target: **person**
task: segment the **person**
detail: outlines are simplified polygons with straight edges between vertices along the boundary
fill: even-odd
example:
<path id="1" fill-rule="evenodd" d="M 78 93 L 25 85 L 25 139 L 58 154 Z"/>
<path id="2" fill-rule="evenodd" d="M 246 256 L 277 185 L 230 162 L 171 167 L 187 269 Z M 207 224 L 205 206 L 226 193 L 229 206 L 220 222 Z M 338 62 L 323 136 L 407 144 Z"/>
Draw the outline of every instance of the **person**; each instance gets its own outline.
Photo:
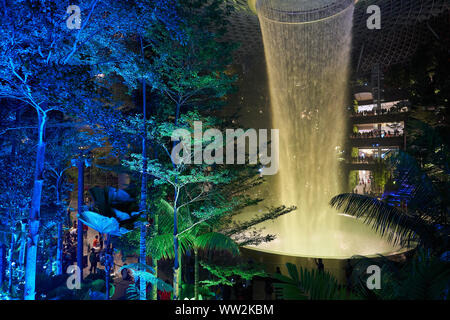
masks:
<path id="1" fill-rule="evenodd" d="M 99 238 L 98 235 L 96 235 L 94 240 L 93 241 L 93 249 L 95 248 L 99 248 L 100 246 Z"/>
<path id="2" fill-rule="evenodd" d="M 74 237 L 77 235 L 77 223 L 75 220 L 72 227 L 70 230 L 70 234 L 73 238 Z"/>
<path id="3" fill-rule="evenodd" d="M 317 268 L 319 272 L 323 272 L 324 270 L 324 266 L 323 262 L 321 258 L 320 257 L 317 261 L 317 259 L 315 260 L 317 267 Z"/>
<path id="4" fill-rule="evenodd" d="M 104 243 L 103 234 L 99 232 L 99 238 L 100 250 L 104 249 L 103 248 Z"/>
<path id="5" fill-rule="evenodd" d="M 347 259 L 347 264 L 345 268 L 345 272 L 347 288 L 349 288 L 350 289 L 352 285 L 352 280 L 353 266 L 351 264 L 351 260 L 349 259 Z"/>
<path id="6" fill-rule="evenodd" d="M 131 278 L 128 268 L 123 268 L 121 271 L 121 275 L 123 280 L 127 281 L 131 280 Z M 123 267 L 127 265 L 126 262 L 123 266 Z"/>
<path id="7" fill-rule="evenodd" d="M 83 225 L 83 238 L 86 239 L 87 237 L 88 230 L 88 226 L 84 224 Z"/>
<path id="8" fill-rule="evenodd" d="M 92 248 L 89 257 L 89 261 L 91 266 L 90 269 L 90 273 L 94 273 L 95 275 L 97 268 L 98 258 L 94 248 Z"/>
<path id="9" fill-rule="evenodd" d="M 282 300 L 282 295 L 281 297 L 280 291 L 274 291 L 275 293 L 275 300 Z M 280 275 L 281 275 L 281 270 L 279 266 L 277 266 L 275 272 Z M 274 287 L 273 284 L 276 283 L 280 283 L 280 281 L 278 280 L 273 280 L 272 278 L 272 288 Z"/>
<path id="10" fill-rule="evenodd" d="M 67 210 L 66 223 L 70 224 L 71 218 L 71 213 L 70 206 Z"/>
<path id="11" fill-rule="evenodd" d="M 274 291 L 272 280 L 271 278 L 266 278 L 265 281 L 265 300 L 272 300 L 272 295 Z"/>

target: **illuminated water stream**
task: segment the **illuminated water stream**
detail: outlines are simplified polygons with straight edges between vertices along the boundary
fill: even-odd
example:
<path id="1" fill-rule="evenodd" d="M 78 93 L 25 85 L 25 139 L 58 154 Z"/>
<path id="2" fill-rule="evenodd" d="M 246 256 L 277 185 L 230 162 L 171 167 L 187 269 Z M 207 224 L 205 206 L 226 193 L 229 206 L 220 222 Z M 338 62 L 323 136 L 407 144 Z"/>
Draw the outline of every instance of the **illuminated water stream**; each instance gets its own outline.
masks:
<path id="1" fill-rule="evenodd" d="M 271 186 L 277 204 L 296 205 L 299 209 L 273 222 L 264 223 L 265 230 L 278 236 L 275 241 L 260 245 L 258 249 L 282 254 L 321 257 L 349 257 L 356 254 L 367 255 L 392 252 L 400 249 L 393 247 L 360 221 L 340 215 L 327 204 L 333 196 L 343 192 L 341 183 L 346 177 L 340 176 L 339 153 L 344 145 L 347 122 L 345 108 L 348 86 L 353 6 L 352 0 L 340 0 L 338 6 L 333 5 L 331 0 L 259 0 L 256 5 L 264 43 L 271 100 L 272 126 L 280 130 L 280 161 L 279 172 Z"/>

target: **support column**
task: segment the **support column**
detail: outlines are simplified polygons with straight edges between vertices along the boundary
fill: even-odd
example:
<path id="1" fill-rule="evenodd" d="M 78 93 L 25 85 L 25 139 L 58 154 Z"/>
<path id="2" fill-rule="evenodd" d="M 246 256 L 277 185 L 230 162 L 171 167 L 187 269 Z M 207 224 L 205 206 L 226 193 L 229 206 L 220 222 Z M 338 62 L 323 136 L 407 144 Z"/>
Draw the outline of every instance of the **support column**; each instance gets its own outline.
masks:
<path id="1" fill-rule="evenodd" d="M 78 172 L 78 215 L 81 215 L 83 209 L 84 201 L 84 159 L 81 154 L 77 162 Z M 83 242 L 83 225 L 82 221 L 78 218 L 77 225 L 77 265 L 79 266 L 81 275 L 80 276 L 82 281 L 83 278 L 83 257 L 84 253 Z"/>

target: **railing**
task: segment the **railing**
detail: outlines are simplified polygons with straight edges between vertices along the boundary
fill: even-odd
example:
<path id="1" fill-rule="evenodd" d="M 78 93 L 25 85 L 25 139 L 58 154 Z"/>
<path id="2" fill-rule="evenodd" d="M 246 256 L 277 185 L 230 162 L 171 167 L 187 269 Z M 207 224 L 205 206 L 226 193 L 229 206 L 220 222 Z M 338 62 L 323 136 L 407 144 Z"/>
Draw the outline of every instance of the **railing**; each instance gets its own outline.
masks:
<path id="1" fill-rule="evenodd" d="M 350 163 L 355 164 L 373 164 L 377 163 L 380 159 L 379 158 L 371 157 L 352 157 L 350 161 Z"/>
<path id="2" fill-rule="evenodd" d="M 373 131 L 371 132 L 360 132 L 351 134 L 350 137 L 352 139 L 377 139 L 394 138 L 403 137 L 403 132 L 395 132 L 397 131 L 391 132 L 385 132 Z"/>
<path id="3" fill-rule="evenodd" d="M 349 116 L 354 117 L 366 117 L 373 116 L 388 115 L 392 115 L 405 114 L 409 111 L 407 110 L 383 110 L 379 111 L 377 110 L 374 110 L 370 111 L 354 112 Z"/>

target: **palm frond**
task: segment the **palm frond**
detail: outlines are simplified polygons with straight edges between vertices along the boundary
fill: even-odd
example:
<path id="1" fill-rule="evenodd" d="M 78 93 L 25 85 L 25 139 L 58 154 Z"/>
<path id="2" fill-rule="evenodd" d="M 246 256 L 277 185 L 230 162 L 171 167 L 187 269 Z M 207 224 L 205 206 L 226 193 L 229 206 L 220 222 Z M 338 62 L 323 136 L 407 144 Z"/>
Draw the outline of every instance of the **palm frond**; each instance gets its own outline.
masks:
<path id="1" fill-rule="evenodd" d="M 408 187 L 409 193 L 405 195 L 408 205 L 409 210 L 425 212 L 429 215 L 436 212 L 439 212 L 441 199 L 435 187 L 434 187 L 432 179 L 422 170 L 416 160 L 411 156 L 404 152 L 400 151 L 396 154 L 391 154 L 387 159 L 389 166 L 393 168 L 394 176 L 399 185 Z"/>
<path id="2" fill-rule="evenodd" d="M 222 250 L 227 251 L 234 255 L 239 255 L 239 249 L 236 243 L 229 237 L 217 232 L 209 232 L 211 233 L 206 233 L 196 237 L 194 241 L 194 245 L 199 248 L 212 251 L 217 250 Z"/>
<path id="3" fill-rule="evenodd" d="M 174 222 L 173 218 L 174 210 L 171 204 L 164 199 L 160 199 L 160 202 L 156 206 L 156 214 L 158 214 L 158 229 L 160 234 L 164 234 L 173 232 Z M 186 217 L 190 214 L 186 214 L 186 210 L 182 209 L 178 211 L 178 227 L 181 229 L 186 229 L 190 224 L 186 221 Z"/>
<path id="4" fill-rule="evenodd" d="M 427 223 L 419 217 L 410 215 L 377 199 L 368 196 L 350 193 L 336 195 L 330 200 L 330 205 L 342 213 L 348 214 L 358 218 L 362 218 L 365 223 L 369 225 L 382 236 L 386 236 L 388 241 L 397 244 L 407 241 L 408 242 L 417 240 L 417 235 L 426 237 L 428 232 Z"/>
<path id="5" fill-rule="evenodd" d="M 137 278 L 142 279 L 147 283 L 151 283 L 153 285 L 157 285 L 157 288 L 162 291 L 171 292 L 173 289 L 173 287 L 162 280 L 156 277 L 156 276 L 149 272 L 132 269 L 130 269 L 134 278 L 137 279 Z"/>
<path id="6" fill-rule="evenodd" d="M 431 256 L 426 250 L 420 250 L 412 262 L 410 266 L 403 271 L 405 277 L 400 288 L 400 299 L 427 300 L 435 300 L 448 299 L 448 291 L 450 287 L 450 273 L 449 264 L 439 259 L 439 257 Z"/>
<path id="7" fill-rule="evenodd" d="M 130 285 L 126 290 L 126 296 L 127 300 L 139 300 L 140 298 L 140 291 L 136 284 L 130 284 Z"/>
<path id="8" fill-rule="evenodd" d="M 335 278 L 330 274 L 326 272 L 321 272 L 317 270 L 307 270 L 302 268 L 298 271 L 296 266 L 290 263 L 286 264 L 290 276 L 288 277 L 277 273 L 273 275 L 274 278 L 280 281 L 280 283 L 274 283 L 274 287 L 277 293 L 281 295 L 284 299 L 293 300 L 303 300 L 307 299 L 312 300 L 334 300 L 355 299 L 357 297 L 347 292 L 344 288 L 340 286 Z"/>
<path id="9" fill-rule="evenodd" d="M 147 270 L 151 272 L 155 272 L 155 270 L 150 266 L 146 264 L 142 263 L 133 263 L 131 264 L 122 266 L 120 269 L 120 271 L 124 269 L 145 270 L 143 271 L 146 271 Z"/>
<path id="10" fill-rule="evenodd" d="M 174 259 L 174 250 L 173 235 L 169 233 L 167 234 L 157 235 L 157 236 L 147 239 L 147 253 L 151 254 L 156 260 L 163 259 Z M 183 254 L 192 247 L 193 243 L 193 239 L 189 234 L 184 234 L 178 237 L 180 247 Z"/>
<path id="11" fill-rule="evenodd" d="M 381 255 L 375 258 L 357 257 L 357 262 L 354 267 L 352 277 L 355 284 L 354 289 L 358 294 L 367 299 L 398 300 L 396 299 L 404 300 L 408 299 L 413 300 L 435 300 L 448 299 L 448 291 L 450 287 L 450 274 L 449 263 L 441 260 L 438 256 L 433 256 L 430 250 L 426 250 L 419 248 L 413 257 L 405 264 L 396 263 Z M 368 276 L 366 270 L 369 265 L 378 265 L 381 269 L 381 289 L 377 290 L 369 290 L 366 283 Z"/>

